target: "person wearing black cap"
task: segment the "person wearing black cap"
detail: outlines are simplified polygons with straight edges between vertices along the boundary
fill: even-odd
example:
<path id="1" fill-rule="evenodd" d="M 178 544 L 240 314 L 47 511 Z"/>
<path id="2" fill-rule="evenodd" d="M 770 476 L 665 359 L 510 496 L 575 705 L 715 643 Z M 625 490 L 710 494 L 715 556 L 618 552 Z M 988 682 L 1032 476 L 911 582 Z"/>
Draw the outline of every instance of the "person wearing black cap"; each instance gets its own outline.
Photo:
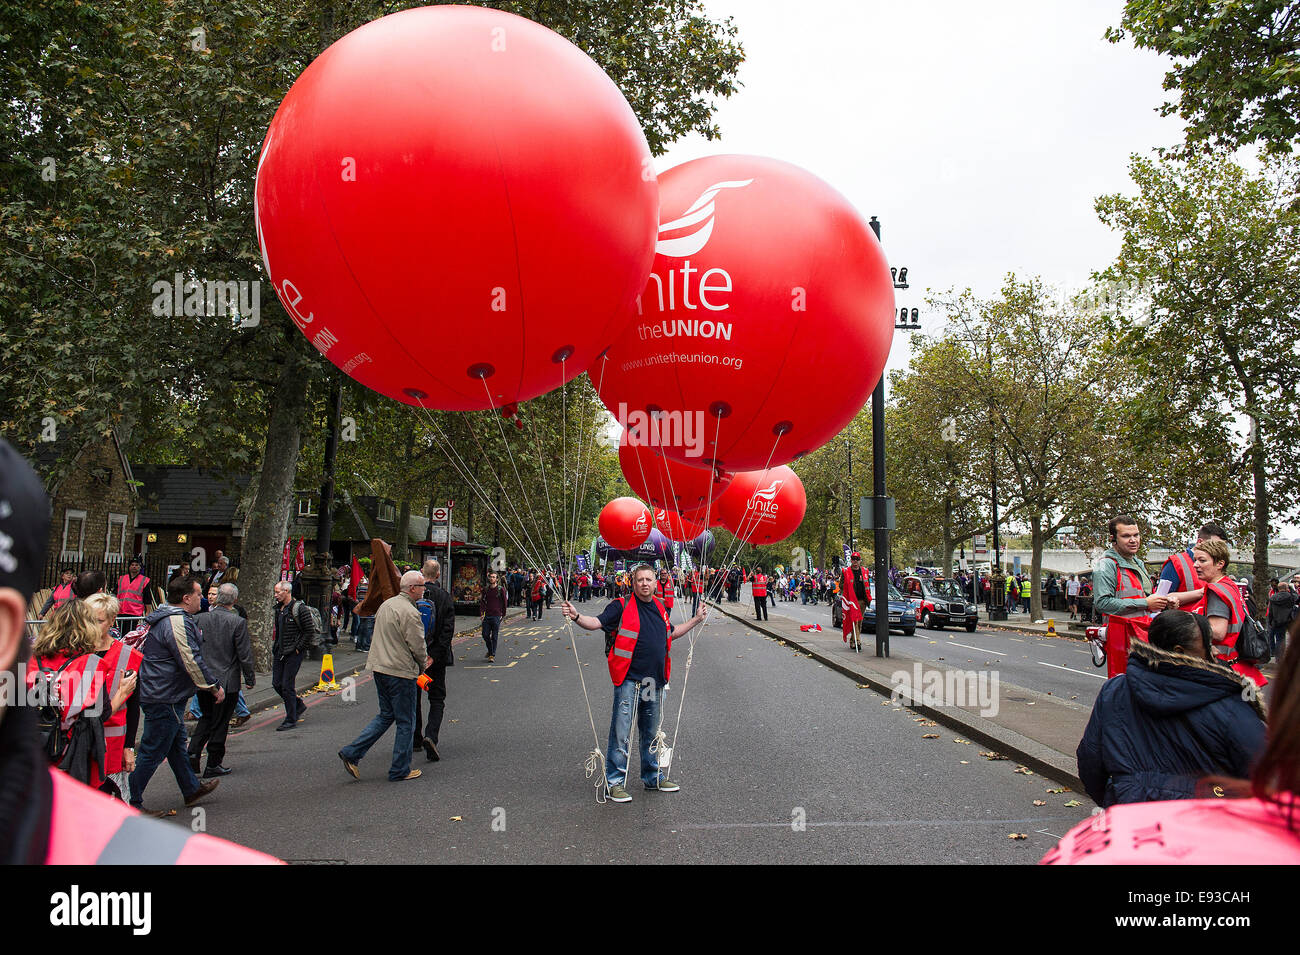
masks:
<path id="1" fill-rule="evenodd" d="M 216 838 L 141 816 L 119 802 L 50 767 L 40 747 L 36 706 L 10 706 L 0 694 L 0 864 L 272 864 L 275 858 Z M 7 442 L 0 438 L 0 677 L 14 686 L 22 686 L 30 647 L 25 635 L 26 607 L 39 583 L 44 566 L 50 511 L 48 499 L 33 469 Z"/>

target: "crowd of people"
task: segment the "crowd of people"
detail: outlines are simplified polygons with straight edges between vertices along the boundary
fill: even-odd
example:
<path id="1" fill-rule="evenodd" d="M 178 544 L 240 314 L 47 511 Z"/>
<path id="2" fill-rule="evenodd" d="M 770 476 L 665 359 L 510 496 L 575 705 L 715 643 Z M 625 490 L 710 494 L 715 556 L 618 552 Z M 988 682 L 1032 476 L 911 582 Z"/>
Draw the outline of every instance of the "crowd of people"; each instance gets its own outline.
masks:
<path id="1" fill-rule="evenodd" d="M 101 571 L 69 575 L 30 642 L 24 612 L 43 567 L 49 508 L 33 471 L 0 441 L 0 669 L 19 679 L 37 706 L 0 705 L 0 857 L 7 861 L 85 862 L 117 859 L 114 835 L 143 803 L 153 775 L 166 762 L 188 807 L 206 799 L 226 773 L 226 737 L 240 691 L 256 685 L 247 623 L 227 564 L 202 575 L 182 570 L 170 576 L 157 606 L 125 608 L 150 590 L 132 580 L 115 596 Z M 1194 849 L 1185 861 L 1300 861 L 1300 823 L 1294 811 L 1300 783 L 1300 656 L 1290 647 L 1300 630 L 1295 579 L 1273 582 L 1261 608 L 1228 572 L 1232 554 L 1223 527 L 1207 522 L 1192 546 L 1171 556 L 1155 576 L 1139 558 L 1142 537 L 1136 519 L 1120 515 L 1109 524 L 1110 544 L 1092 574 L 1095 605 L 1106 617 L 1108 680 L 1096 700 L 1077 752 L 1080 779 L 1105 814 L 1080 824 L 1043 860 L 1048 863 L 1133 861 L 1154 822 L 1167 840 L 1184 837 Z M 840 588 L 870 582 L 857 554 L 841 576 L 737 566 L 706 571 L 638 565 L 629 570 L 491 573 L 482 592 L 483 639 L 490 662 L 513 594 L 544 607 L 548 590 L 564 616 L 584 630 L 604 632 L 613 696 L 603 787 L 612 802 L 626 802 L 632 724 L 639 726 L 642 782 L 647 791 L 675 792 L 660 724 L 671 668 L 671 643 L 704 622 L 704 593 L 735 601 L 747 582 L 761 618 L 767 600 L 834 600 Z M 338 754 L 347 772 L 356 777 L 370 748 L 396 724 L 389 780 L 416 780 L 413 751 L 437 762 L 456 612 L 435 560 L 383 587 L 364 574 L 340 587 L 371 622 L 368 667 L 375 675 L 379 712 Z M 293 677 L 317 625 L 288 580 L 276 585 L 272 680 L 285 708 L 281 730 L 295 729 L 307 714 Z M 266 856 L 205 836 L 185 833 L 180 853 L 185 861 L 271 862 Z M 150 860 L 149 829 L 135 829 L 133 860 Z M 199 724 L 187 735 L 184 713 L 191 700 L 198 705 Z M 674 603 L 690 596 L 692 614 L 674 619 Z M 606 601 L 598 614 L 582 613 L 580 603 Z M 176 861 L 174 837 L 156 839 Z M 1278 661 L 1270 683 L 1262 669 L 1272 658 Z M 1097 842 L 1098 830 L 1120 836 Z"/>

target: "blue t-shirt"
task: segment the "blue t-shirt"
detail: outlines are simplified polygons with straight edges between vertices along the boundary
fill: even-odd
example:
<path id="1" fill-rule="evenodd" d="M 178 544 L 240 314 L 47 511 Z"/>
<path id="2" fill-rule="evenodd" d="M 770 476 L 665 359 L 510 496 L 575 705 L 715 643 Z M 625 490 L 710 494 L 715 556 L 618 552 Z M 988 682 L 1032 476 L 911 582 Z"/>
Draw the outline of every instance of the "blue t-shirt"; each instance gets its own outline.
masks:
<path id="1" fill-rule="evenodd" d="M 667 630 L 665 622 L 653 599 L 647 602 L 632 597 L 637 603 L 640 620 L 638 636 L 626 679 L 639 682 L 647 678 L 653 678 L 660 689 L 664 686 L 667 654 Z M 616 632 L 619 627 L 623 613 L 623 604 L 613 600 L 597 618 L 606 632 Z"/>

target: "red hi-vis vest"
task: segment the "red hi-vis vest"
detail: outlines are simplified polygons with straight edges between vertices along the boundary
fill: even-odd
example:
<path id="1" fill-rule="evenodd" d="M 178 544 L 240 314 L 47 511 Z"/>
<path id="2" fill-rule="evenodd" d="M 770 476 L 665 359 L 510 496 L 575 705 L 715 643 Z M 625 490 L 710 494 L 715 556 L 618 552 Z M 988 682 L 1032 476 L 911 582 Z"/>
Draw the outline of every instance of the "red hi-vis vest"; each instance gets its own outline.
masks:
<path id="1" fill-rule="evenodd" d="M 128 669 L 139 673 L 143 657 L 140 652 L 117 640 L 103 653 L 100 668 L 103 675 L 106 698 L 110 703 Z M 106 775 L 122 771 L 128 707 L 124 704 L 119 710 L 111 715 L 104 723 L 104 733 L 106 750 L 105 767 Z"/>
<path id="2" fill-rule="evenodd" d="M 73 597 L 72 583 L 57 586 L 53 591 L 53 601 L 52 608 L 57 608 Z"/>
<path id="3" fill-rule="evenodd" d="M 1243 597 L 1237 584 L 1229 578 L 1224 577 L 1212 584 L 1208 583 L 1204 584 L 1207 594 L 1212 592 L 1228 606 L 1230 611 L 1225 636 L 1221 641 L 1216 639 L 1214 645 L 1228 650 L 1227 655 L 1217 655 L 1217 661 L 1230 665 L 1233 670 L 1254 680 L 1257 686 L 1262 687 L 1267 684 L 1267 680 L 1257 666 L 1239 660 L 1235 647 L 1240 635 L 1244 620 L 1247 615 Z"/>
<path id="4" fill-rule="evenodd" d="M 701 577 L 698 571 L 693 571 L 690 578 L 692 589 L 695 594 L 701 594 L 703 591 L 703 587 Z"/>
<path id="5" fill-rule="evenodd" d="M 659 598 L 663 600 L 668 610 L 672 609 L 674 601 L 675 591 L 671 577 L 666 581 L 659 581 L 657 585 L 657 590 Z"/>
<path id="6" fill-rule="evenodd" d="M 624 602 L 622 615 L 613 645 L 607 657 L 609 673 L 614 686 L 620 686 L 626 679 L 639 634 L 640 617 L 637 597 L 633 596 Z M 667 644 L 665 656 L 665 683 L 671 677 L 671 661 L 670 657 L 673 627 L 668 611 L 658 598 L 653 598 L 658 611 L 663 616 L 667 635 Z"/>
<path id="7" fill-rule="evenodd" d="M 1172 563 L 1179 580 L 1177 592 L 1186 592 L 1204 588 L 1205 584 L 1196 571 L 1194 562 L 1188 552 L 1184 551 L 1170 556 L 1166 561 L 1166 566 Z M 1188 612 L 1203 614 L 1204 600 L 1204 595 L 1201 600 L 1195 604 L 1187 605 L 1182 608 Z"/>
<path id="8" fill-rule="evenodd" d="M 50 770 L 53 793 L 46 865 L 127 864 L 180 865 L 222 865 L 282 864 L 273 857 L 209 835 L 193 833 L 188 827 L 174 825 L 141 815 L 121 802 L 84 785 L 59 771 Z"/>
<path id="9" fill-rule="evenodd" d="M 117 584 L 117 597 L 120 603 L 120 612 L 127 616 L 143 616 L 145 611 L 144 598 L 150 579 L 142 574 L 138 574 L 133 582 L 128 575 L 122 574 Z"/>
<path id="10" fill-rule="evenodd" d="M 1125 672 L 1131 639 L 1147 642 L 1151 616 L 1145 614 L 1134 616 L 1108 615 L 1106 623 L 1107 630 L 1106 647 L 1108 666 L 1108 677 L 1113 677 Z M 1138 573 L 1120 565 L 1113 558 L 1109 558 L 1116 564 L 1117 578 L 1115 598 L 1127 599 L 1147 596 Z"/>
<path id="11" fill-rule="evenodd" d="M 752 596 L 757 597 L 766 597 L 767 593 L 767 577 L 763 574 L 755 574 L 752 578 Z"/>
<path id="12" fill-rule="evenodd" d="M 100 674 L 101 656 L 95 653 L 84 653 L 72 659 L 63 671 L 57 685 L 58 703 L 61 720 L 60 726 L 65 735 L 70 736 L 74 721 L 84 713 L 90 719 L 100 719 L 101 708 L 110 705 Z M 48 670 L 56 670 L 68 660 L 68 654 L 60 653 L 42 658 L 31 657 L 28 661 L 25 682 L 29 689 L 41 678 L 40 669 L 42 663 Z M 104 782 L 105 766 L 90 766 L 90 784 L 96 788 Z"/>

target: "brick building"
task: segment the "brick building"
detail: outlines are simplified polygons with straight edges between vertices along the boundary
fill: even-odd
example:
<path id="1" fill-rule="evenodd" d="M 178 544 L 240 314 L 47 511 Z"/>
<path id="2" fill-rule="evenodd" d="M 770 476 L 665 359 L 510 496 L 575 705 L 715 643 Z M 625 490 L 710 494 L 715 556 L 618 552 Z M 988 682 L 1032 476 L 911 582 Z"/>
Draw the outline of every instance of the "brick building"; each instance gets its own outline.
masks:
<path id="1" fill-rule="evenodd" d="M 47 565 L 96 566 L 109 570 L 124 567 L 139 545 L 134 534 L 138 502 L 132 471 L 123 453 L 115 431 L 74 448 L 65 440 L 42 444 L 36 453 L 34 463 L 45 484 L 51 503 L 51 524 Z"/>

